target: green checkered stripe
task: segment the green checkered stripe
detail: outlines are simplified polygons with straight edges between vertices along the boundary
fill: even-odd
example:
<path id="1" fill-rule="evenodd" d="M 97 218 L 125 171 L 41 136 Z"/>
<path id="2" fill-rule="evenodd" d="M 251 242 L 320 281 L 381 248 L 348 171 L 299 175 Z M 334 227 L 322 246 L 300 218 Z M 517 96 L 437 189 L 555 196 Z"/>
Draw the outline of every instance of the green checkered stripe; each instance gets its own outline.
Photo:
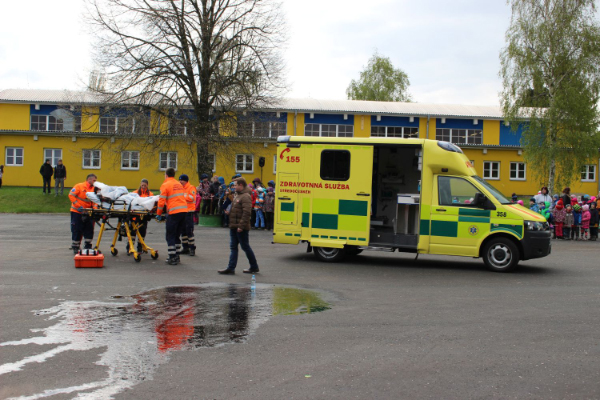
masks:
<path id="1" fill-rule="evenodd" d="M 486 227 L 479 225 L 478 226 L 485 229 L 480 230 L 481 233 L 485 233 L 489 226 L 489 232 L 497 232 L 501 231 L 513 233 L 521 239 L 523 235 L 523 227 L 519 225 L 502 224 L 492 223 L 489 210 L 469 209 L 460 208 L 458 214 L 458 221 L 446 221 L 423 219 L 420 220 L 420 235 L 426 235 L 446 237 L 466 237 L 465 229 L 472 224 L 490 224 Z M 459 226 L 462 232 L 459 235 Z"/>
<path id="2" fill-rule="evenodd" d="M 304 199 L 302 206 L 302 224 L 303 228 L 310 228 L 312 231 L 311 238 L 317 238 L 343 240 L 365 242 L 369 227 L 369 212 L 368 201 L 347 200 L 333 199 L 312 199 L 312 210 L 310 199 Z M 343 231 L 343 234 L 336 234 L 333 232 L 316 232 L 316 230 Z M 347 236 L 349 233 L 353 236 Z"/>

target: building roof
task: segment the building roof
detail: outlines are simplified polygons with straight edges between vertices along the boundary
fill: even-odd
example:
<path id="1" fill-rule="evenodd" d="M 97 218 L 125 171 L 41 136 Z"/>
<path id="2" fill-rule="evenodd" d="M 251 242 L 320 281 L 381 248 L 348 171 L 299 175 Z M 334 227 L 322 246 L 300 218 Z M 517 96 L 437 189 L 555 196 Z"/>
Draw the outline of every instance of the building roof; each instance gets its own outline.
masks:
<path id="1" fill-rule="evenodd" d="M 369 114 L 396 116 L 467 118 L 496 119 L 503 119 L 502 113 L 499 106 L 485 106 L 413 103 L 345 100 L 323 100 L 310 98 L 300 99 L 284 98 L 264 107 L 265 110 L 309 113 L 336 113 Z M 22 89 L 5 89 L 0 92 L 0 102 L 18 103 L 59 104 L 79 104 L 98 105 L 102 104 L 102 95 L 84 91 Z"/>

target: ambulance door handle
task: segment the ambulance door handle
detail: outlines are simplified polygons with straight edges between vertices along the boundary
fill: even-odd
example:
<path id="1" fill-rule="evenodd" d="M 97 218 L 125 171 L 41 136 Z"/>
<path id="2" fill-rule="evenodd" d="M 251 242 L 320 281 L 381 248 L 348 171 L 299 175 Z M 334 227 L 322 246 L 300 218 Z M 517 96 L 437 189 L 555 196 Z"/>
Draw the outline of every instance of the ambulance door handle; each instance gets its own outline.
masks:
<path id="1" fill-rule="evenodd" d="M 291 200 L 291 198 L 287 197 L 279 197 L 278 200 Z"/>
<path id="2" fill-rule="evenodd" d="M 367 197 L 371 195 L 368 193 L 362 192 L 357 193 L 358 196 L 365 196 Z"/>
<path id="3" fill-rule="evenodd" d="M 443 209 L 436 209 L 436 211 L 440 212 L 444 212 L 447 210 L 445 209 L 441 208 Z"/>

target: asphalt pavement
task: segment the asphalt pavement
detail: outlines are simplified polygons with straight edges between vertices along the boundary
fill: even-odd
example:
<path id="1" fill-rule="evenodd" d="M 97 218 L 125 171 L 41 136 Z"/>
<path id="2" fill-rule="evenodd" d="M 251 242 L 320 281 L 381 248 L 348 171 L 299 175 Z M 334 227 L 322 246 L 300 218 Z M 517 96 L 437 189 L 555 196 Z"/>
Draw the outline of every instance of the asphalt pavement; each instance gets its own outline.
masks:
<path id="1" fill-rule="evenodd" d="M 217 270 L 226 267 L 229 250 L 228 228 L 196 228 L 197 257 L 183 256 L 179 266 L 166 266 L 165 224 L 150 223 L 146 240 L 161 253 L 157 261 L 144 254 L 140 263 L 125 255 L 125 242 L 117 243 L 121 253 L 114 258 L 108 253 L 110 237 L 105 237 L 100 247 L 107 255 L 102 269 L 75 269 L 70 249 L 69 216 L 0 214 L 0 398 L 205 399 L 442 398 L 446 399 L 497 398 L 584 399 L 600 397 L 600 242 L 554 242 L 550 257 L 522 262 L 519 270 L 505 275 L 487 271 L 481 260 L 465 258 L 392 253 L 366 252 L 340 264 L 324 264 L 306 252 L 306 246 L 272 245 L 270 231 L 252 231 L 249 239 L 260 264 L 256 292 L 250 290 L 250 276 L 240 272 L 249 265 L 242 252 L 235 276 L 218 276 Z M 294 304 L 296 296 L 315 305 L 318 297 L 329 306 L 318 309 L 303 305 L 290 315 L 271 315 L 271 304 Z"/>

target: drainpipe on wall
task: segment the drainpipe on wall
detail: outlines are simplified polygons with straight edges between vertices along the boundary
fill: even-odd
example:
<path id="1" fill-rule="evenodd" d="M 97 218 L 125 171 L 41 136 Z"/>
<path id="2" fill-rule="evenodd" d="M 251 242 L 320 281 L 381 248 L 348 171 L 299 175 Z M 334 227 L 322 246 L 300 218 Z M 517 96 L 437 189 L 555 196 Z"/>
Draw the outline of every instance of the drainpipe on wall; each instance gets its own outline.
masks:
<path id="1" fill-rule="evenodd" d="M 430 116 L 428 113 L 427 117 L 426 132 L 426 139 L 429 139 L 429 128 Z"/>

